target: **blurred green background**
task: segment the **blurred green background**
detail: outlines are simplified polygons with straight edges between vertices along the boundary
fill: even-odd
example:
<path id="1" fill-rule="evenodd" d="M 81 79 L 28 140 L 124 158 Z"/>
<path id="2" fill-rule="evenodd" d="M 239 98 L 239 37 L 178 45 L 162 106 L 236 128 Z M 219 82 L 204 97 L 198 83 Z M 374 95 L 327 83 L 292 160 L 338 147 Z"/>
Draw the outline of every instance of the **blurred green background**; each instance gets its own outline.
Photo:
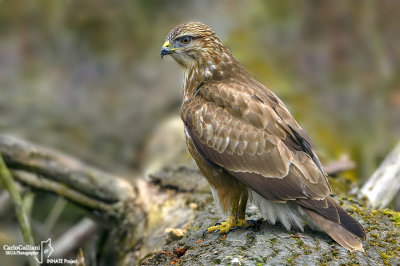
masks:
<path id="1" fill-rule="evenodd" d="M 40 1 L 0 1 L 0 128 L 1 132 L 16 135 L 66 151 L 109 170 L 127 171 L 140 165 L 141 152 L 147 135 L 164 116 L 178 112 L 182 85 L 182 72 L 175 63 L 160 60 L 159 51 L 165 36 L 172 27 L 187 21 L 201 21 L 212 26 L 241 63 L 263 83 L 279 95 L 314 141 L 325 161 L 336 158 L 342 153 L 348 153 L 357 164 L 358 176 L 364 178 L 372 173 L 379 161 L 392 147 L 400 131 L 400 22 L 398 18 L 400 3 L 396 1 L 229 1 L 62 1 L 44 0 Z"/>
<path id="2" fill-rule="evenodd" d="M 159 51 L 166 35 L 175 25 L 189 21 L 200 21 L 211 26 L 231 50 L 235 57 L 261 82 L 278 94 L 310 136 L 318 150 L 323 163 L 334 160 L 344 153 L 356 162 L 356 170 L 348 175 L 352 178 L 367 179 L 400 137 L 400 1 L 391 0 L 375 1 L 238 1 L 234 0 L 212 1 L 179 0 L 117 1 L 40 0 L 20 1 L 1 0 L 0 7 L 0 132 L 14 135 L 67 152 L 103 169 L 117 173 L 129 174 L 140 170 L 149 135 L 165 117 L 178 114 L 181 96 L 183 75 L 177 64 L 170 59 L 161 61 Z"/>

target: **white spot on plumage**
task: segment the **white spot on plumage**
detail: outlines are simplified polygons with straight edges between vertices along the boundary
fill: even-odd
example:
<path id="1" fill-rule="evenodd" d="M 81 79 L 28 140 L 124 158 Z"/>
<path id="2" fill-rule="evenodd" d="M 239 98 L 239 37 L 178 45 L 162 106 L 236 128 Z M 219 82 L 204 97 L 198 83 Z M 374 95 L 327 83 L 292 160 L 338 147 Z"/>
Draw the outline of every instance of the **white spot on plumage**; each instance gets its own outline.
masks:
<path id="1" fill-rule="evenodd" d="M 245 151 L 247 147 L 248 143 L 248 141 L 244 140 L 243 143 L 243 151 Z"/>
<path id="2" fill-rule="evenodd" d="M 287 230 L 289 230 L 294 227 L 304 232 L 304 221 L 309 222 L 308 216 L 303 212 L 300 206 L 293 202 L 288 202 L 282 203 L 269 201 L 265 199 L 260 195 L 256 192 L 251 189 L 248 189 L 249 195 L 249 201 L 256 205 L 259 209 L 264 219 L 266 219 L 269 223 L 274 224 L 278 221 L 282 223 Z M 310 224 L 312 228 L 315 227 L 315 224 Z"/>
<path id="3" fill-rule="evenodd" d="M 225 144 L 221 145 L 220 151 L 223 152 L 224 152 L 229 144 L 230 140 L 229 136 L 228 138 L 227 136 L 224 141 L 224 143 Z"/>
<path id="4" fill-rule="evenodd" d="M 222 143 L 224 143 L 224 139 L 220 137 L 218 137 L 215 145 L 215 148 L 218 152 L 221 148 Z"/>
<path id="5" fill-rule="evenodd" d="M 223 53 L 222 56 L 222 61 L 229 64 L 230 63 L 232 62 L 231 58 L 227 53 Z"/>
<path id="6" fill-rule="evenodd" d="M 218 208 L 221 213 L 223 213 L 222 209 L 223 211 L 223 209 L 221 205 L 221 202 L 220 202 L 216 188 L 212 186 L 210 186 L 211 188 L 211 190 L 214 200 L 215 201 Z"/>
<path id="7" fill-rule="evenodd" d="M 188 76 L 189 73 L 186 71 L 184 71 L 184 86 L 185 86 L 187 82 Z"/>
<path id="8" fill-rule="evenodd" d="M 206 68 L 204 74 L 206 77 L 211 77 L 212 75 L 212 74 L 208 68 Z"/>
<path id="9" fill-rule="evenodd" d="M 186 137 L 186 138 L 191 139 L 191 137 L 188 132 L 186 127 L 184 127 L 184 133 Z"/>
<path id="10" fill-rule="evenodd" d="M 187 85 L 188 76 L 188 72 L 186 71 L 184 71 L 184 81 L 183 96 L 183 101 L 186 102 L 189 100 L 186 92 L 186 88 L 185 88 Z"/>
<path id="11" fill-rule="evenodd" d="M 207 124 L 205 127 L 205 129 L 207 133 L 207 135 L 205 141 L 208 142 L 211 140 L 213 131 L 213 127 L 212 124 Z"/>
<path id="12" fill-rule="evenodd" d="M 292 228 L 298 229 L 304 232 L 304 225 L 307 224 L 307 226 L 313 229 L 321 230 L 309 217 L 302 209 L 300 206 L 295 203 L 290 201 L 281 203 L 269 201 L 265 199 L 253 190 L 248 188 L 249 197 L 248 202 L 253 205 L 248 205 L 248 209 L 255 205 L 260 211 L 264 219 L 271 224 L 275 224 L 278 220 L 288 231 Z M 211 185 L 211 191 L 214 199 L 219 210 L 222 212 L 223 208 L 219 199 L 217 189 Z"/>
<path id="13" fill-rule="evenodd" d="M 253 155 L 256 154 L 259 143 L 258 141 L 254 141 L 250 143 L 250 146 L 251 152 Z"/>
<path id="14" fill-rule="evenodd" d="M 233 145 L 232 148 L 233 151 L 237 151 L 236 150 L 239 144 L 239 141 L 235 140 Z"/>

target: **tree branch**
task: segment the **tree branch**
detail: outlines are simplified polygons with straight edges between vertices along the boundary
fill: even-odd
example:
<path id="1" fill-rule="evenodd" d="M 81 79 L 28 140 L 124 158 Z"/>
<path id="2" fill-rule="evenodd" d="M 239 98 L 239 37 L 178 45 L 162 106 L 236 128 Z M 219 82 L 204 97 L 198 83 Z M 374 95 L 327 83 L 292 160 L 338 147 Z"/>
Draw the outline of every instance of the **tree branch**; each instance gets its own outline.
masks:
<path id="1" fill-rule="evenodd" d="M 5 186 L 9 193 L 14 206 L 17 218 L 22 232 L 23 238 L 26 244 L 33 245 L 35 244 L 32 234 L 29 222 L 22 200 L 16 185 L 11 174 L 8 169 L 3 160 L 1 153 L 0 154 L 0 177 Z M 38 265 L 38 264 L 34 257 L 30 255 L 30 264 L 33 266 Z"/>
<path id="2" fill-rule="evenodd" d="M 0 135 L 0 151 L 2 152 L 4 160 L 7 164 L 9 168 L 28 171 L 42 176 L 50 180 L 62 183 L 74 190 L 91 197 L 96 198 L 102 201 L 112 203 L 122 200 L 126 197 L 134 196 L 134 192 L 131 185 L 122 178 L 91 167 L 69 156 L 25 141 L 8 136 Z"/>
<path id="3" fill-rule="evenodd" d="M 356 202 L 344 202 L 343 207 L 367 229 L 367 239 L 364 243 L 365 253 L 351 254 L 336 244 L 325 234 L 309 230 L 303 233 L 295 232 L 287 232 L 279 225 L 273 226 L 261 220 L 258 212 L 249 208 L 247 214 L 251 219 L 257 220 L 261 229 L 236 229 L 224 237 L 218 234 L 210 234 L 203 237 L 202 233 L 209 226 L 222 218 L 214 205 L 208 186 L 197 169 L 181 166 L 175 168 L 171 167 L 151 174 L 149 180 L 138 179 L 132 184 L 117 176 L 90 167 L 70 157 L 27 142 L 0 135 L 0 151 L 6 155 L 4 158 L 16 180 L 34 189 L 39 189 L 60 195 L 86 209 L 100 213 L 96 221 L 101 222 L 109 229 L 111 238 L 107 241 L 118 253 L 118 265 L 136 265 L 140 259 L 145 258 L 141 263 L 148 265 L 178 263 L 182 265 L 226 263 L 241 262 L 248 264 L 268 263 L 273 264 L 304 264 L 314 260 L 316 265 L 327 263 L 334 260 L 340 263 L 369 264 L 398 264 L 400 233 L 398 225 L 399 214 L 389 210 L 378 211 L 360 207 Z M 86 225 L 73 232 L 79 234 L 91 227 Z M 79 176 L 79 187 L 74 183 Z M 173 232 L 186 232 L 183 236 Z"/>
<path id="4" fill-rule="evenodd" d="M 379 167 L 367 181 L 361 189 L 361 196 L 365 196 L 368 200 L 369 205 L 374 208 L 386 208 L 394 199 L 400 190 L 400 143 L 398 143 L 391 153 L 387 156 Z"/>

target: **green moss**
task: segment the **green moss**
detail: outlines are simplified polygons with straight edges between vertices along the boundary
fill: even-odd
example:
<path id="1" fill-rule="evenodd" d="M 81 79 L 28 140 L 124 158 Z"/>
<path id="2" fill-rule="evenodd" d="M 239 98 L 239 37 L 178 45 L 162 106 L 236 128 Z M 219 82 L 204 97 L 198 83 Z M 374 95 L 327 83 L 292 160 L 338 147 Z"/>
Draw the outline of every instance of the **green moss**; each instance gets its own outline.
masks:
<path id="1" fill-rule="evenodd" d="M 373 230 L 377 230 L 378 229 L 376 225 L 374 225 L 370 226 L 367 230 L 369 232 Z"/>
<path id="2" fill-rule="evenodd" d="M 350 252 L 349 254 L 349 258 L 350 258 L 348 262 L 344 264 L 340 264 L 344 266 L 347 265 L 345 266 L 350 265 L 360 265 L 360 264 L 356 258 L 355 254 L 354 252 Z"/>
<path id="3" fill-rule="evenodd" d="M 247 247 L 251 247 L 254 243 L 256 241 L 256 237 L 255 237 L 254 233 L 250 232 L 252 233 L 249 233 L 245 236 L 247 237 L 245 246 Z"/>
<path id="4" fill-rule="evenodd" d="M 298 257 L 302 255 L 300 253 L 296 253 L 292 250 L 289 250 L 290 254 L 290 256 L 288 256 L 286 260 L 288 265 L 298 265 L 295 262 Z"/>
<path id="5" fill-rule="evenodd" d="M 299 238 L 295 238 L 295 240 L 297 244 L 298 247 L 301 248 L 305 245 L 303 241 Z"/>
<path id="6" fill-rule="evenodd" d="M 392 256 L 385 252 L 381 252 L 380 255 L 382 259 L 384 264 L 386 265 L 390 265 L 390 260 Z"/>
<path id="7" fill-rule="evenodd" d="M 355 257 L 355 253 L 354 252 L 350 252 L 349 255 L 350 259 L 354 259 Z"/>
<path id="8" fill-rule="evenodd" d="M 379 238 L 379 235 L 375 233 L 373 233 L 369 235 L 371 236 L 369 237 Z"/>
<path id="9" fill-rule="evenodd" d="M 201 229 L 200 227 L 196 225 L 193 225 L 187 230 L 192 231 L 197 231 Z"/>
<path id="10" fill-rule="evenodd" d="M 214 263 L 216 264 L 220 264 L 221 263 L 221 259 L 220 258 L 216 258 L 215 260 L 214 258 Z"/>
<path id="11" fill-rule="evenodd" d="M 341 206 L 342 204 L 343 206 L 344 200 L 341 196 L 337 196 L 336 198 Z"/>
<path id="12" fill-rule="evenodd" d="M 296 238 L 296 242 L 298 247 L 303 250 L 305 255 L 308 255 L 312 253 L 311 248 L 303 242 L 300 238 Z"/>
<path id="13" fill-rule="evenodd" d="M 316 243 L 315 247 L 315 251 L 317 251 L 317 253 L 320 249 L 321 251 L 320 243 L 317 237 L 314 236 L 313 239 Z"/>
<path id="14" fill-rule="evenodd" d="M 387 232 L 384 240 L 388 243 L 393 244 L 397 244 L 397 238 L 396 238 L 399 234 L 400 233 L 392 232 Z"/>
<path id="15" fill-rule="evenodd" d="M 331 261 L 332 259 L 332 258 L 329 254 L 325 252 L 324 254 L 323 252 L 320 262 L 323 263 L 327 263 Z"/>
<path id="16" fill-rule="evenodd" d="M 271 242 L 271 250 L 275 252 L 270 256 L 273 257 L 274 257 L 279 253 L 275 246 L 277 241 L 277 238 L 272 238 L 270 239 L 269 240 L 270 244 Z"/>
<path id="17" fill-rule="evenodd" d="M 385 209 L 384 210 L 380 210 L 381 213 L 386 216 L 389 217 L 390 220 L 393 221 L 394 225 L 400 227 L 400 212 L 392 211 L 394 210 Z"/>

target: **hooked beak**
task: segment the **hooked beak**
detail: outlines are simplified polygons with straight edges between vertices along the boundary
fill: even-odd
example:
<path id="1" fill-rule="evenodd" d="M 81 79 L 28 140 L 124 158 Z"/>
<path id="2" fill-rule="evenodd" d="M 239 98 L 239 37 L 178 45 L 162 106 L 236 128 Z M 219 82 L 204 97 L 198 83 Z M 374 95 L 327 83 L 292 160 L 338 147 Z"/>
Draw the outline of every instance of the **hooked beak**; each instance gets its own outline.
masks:
<path id="1" fill-rule="evenodd" d="M 170 47 L 170 42 L 168 41 L 166 41 L 163 45 L 160 52 L 160 53 L 162 60 L 165 55 L 169 55 L 173 52 L 172 51 L 169 47 Z"/>

